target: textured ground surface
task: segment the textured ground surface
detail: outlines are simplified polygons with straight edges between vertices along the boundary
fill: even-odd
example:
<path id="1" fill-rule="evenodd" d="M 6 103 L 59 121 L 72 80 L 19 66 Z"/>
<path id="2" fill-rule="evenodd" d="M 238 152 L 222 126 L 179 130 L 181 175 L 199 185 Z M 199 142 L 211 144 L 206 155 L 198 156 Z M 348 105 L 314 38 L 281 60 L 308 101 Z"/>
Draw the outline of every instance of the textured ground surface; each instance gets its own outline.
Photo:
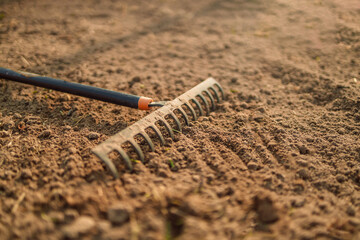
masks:
<path id="1" fill-rule="evenodd" d="M 277 0 L 219 0 L 89 1 L 1 0 L 0 5 L 0 66 L 37 73 L 72 81 L 167 100 L 173 99 L 211 75 L 224 86 L 227 99 L 208 117 L 203 117 L 176 135 L 177 140 L 147 155 L 148 161 L 145 166 L 137 163 L 133 174 L 121 167 L 121 180 L 114 180 L 104 166 L 90 151 L 94 146 L 143 117 L 147 113 L 30 86 L 0 80 L 0 239 L 60 239 L 64 238 L 117 239 L 360 239 L 360 57 L 360 5 L 358 0 L 309 0 L 299 1 Z"/>

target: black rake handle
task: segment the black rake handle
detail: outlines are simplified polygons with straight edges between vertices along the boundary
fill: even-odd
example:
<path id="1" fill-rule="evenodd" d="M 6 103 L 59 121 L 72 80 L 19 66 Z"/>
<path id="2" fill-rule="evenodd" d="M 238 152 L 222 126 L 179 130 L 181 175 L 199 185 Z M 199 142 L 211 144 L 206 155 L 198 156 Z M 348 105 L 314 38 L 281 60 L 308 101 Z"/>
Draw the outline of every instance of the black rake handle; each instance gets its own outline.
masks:
<path id="1" fill-rule="evenodd" d="M 133 95 L 109 90 L 105 89 L 77 83 L 69 82 L 62 80 L 41 76 L 35 74 L 23 72 L 18 72 L 8 69 L 4 68 L 0 68 L 0 78 L 4 79 L 32 85 L 62 92 L 98 100 L 115 104 L 129 107 L 144 110 L 149 110 L 153 101 L 151 98 Z M 153 107 L 157 105 L 152 104 Z"/>

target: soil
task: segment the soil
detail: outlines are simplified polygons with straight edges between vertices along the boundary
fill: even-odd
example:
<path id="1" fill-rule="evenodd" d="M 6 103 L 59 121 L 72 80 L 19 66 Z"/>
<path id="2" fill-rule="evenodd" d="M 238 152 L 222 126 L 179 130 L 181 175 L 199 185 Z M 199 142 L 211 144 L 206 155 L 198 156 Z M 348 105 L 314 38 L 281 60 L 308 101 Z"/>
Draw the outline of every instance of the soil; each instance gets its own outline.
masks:
<path id="1" fill-rule="evenodd" d="M 192 1 L 158 0 L 146 1 L 86 0 L 82 1 L 2 0 L 0 4 L 0 63 L 2 67 L 32 72 L 66 80 L 149 97 L 159 100 L 172 100 L 210 76 L 219 81 L 224 89 L 226 98 L 211 115 L 195 121 L 166 146 L 156 146 L 156 152 L 147 154 L 146 164 L 137 163 L 132 173 L 119 164 L 120 179 L 115 180 L 102 162 L 91 153 L 92 148 L 149 113 L 0 79 L 0 239 L 301 239 L 360 239 L 360 5 L 358 0 L 314 0 L 298 1 L 276 0 L 206 0 Z"/>

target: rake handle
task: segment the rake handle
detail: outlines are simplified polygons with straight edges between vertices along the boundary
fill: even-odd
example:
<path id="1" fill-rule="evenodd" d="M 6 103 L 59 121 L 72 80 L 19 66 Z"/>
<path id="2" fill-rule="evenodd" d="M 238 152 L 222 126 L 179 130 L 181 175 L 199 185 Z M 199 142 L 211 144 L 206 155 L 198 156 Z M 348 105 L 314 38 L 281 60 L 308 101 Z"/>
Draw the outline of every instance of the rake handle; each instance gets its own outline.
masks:
<path id="1" fill-rule="evenodd" d="M 137 109 L 146 110 L 150 109 L 149 105 L 153 100 L 150 98 L 128 94 L 109 90 L 105 89 L 77 83 L 69 82 L 62 80 L 46 77 L 40 76 L 35 74 L 23 72 L 18 72 L 8 69 L 0 68 L 0 78 L 41 87 L 58 91 L 71 94 L 102 101 L 112 103 Z"/>

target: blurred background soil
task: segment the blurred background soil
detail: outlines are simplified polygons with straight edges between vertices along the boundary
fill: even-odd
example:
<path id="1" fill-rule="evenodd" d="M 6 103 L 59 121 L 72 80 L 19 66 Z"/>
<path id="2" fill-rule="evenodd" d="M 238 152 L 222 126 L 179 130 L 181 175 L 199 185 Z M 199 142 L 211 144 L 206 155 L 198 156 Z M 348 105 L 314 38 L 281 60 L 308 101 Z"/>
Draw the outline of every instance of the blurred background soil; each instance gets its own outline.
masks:
<path id="1" fill-rule="evenodd" d="M 360 239 L 360 191 L 360 4 L 358 0 L 309 0 L 299 1 L 277 0 L 205 0 L 193 1 L 158 0 L 146 1 L 86 0 L 82 1 L 0 0 L 0 63 L 2 67 L 37 73 L 75 82 L 151 97 L 157 100 L 172 100 L 210 76 L 222 83 L 227 98 L 209 117 L 202 117 L 181 133 L 176 133 L 176 140 L 148 154 L 146 164 L 137 163 L 133 174 L 119 164 L 120 180 L 114 180 L 101 161 L 91 154 L 91 148 L 140 119 L 148 113 L 31 86 L 0 80 L 0 239 L 290 239 Z"/>

